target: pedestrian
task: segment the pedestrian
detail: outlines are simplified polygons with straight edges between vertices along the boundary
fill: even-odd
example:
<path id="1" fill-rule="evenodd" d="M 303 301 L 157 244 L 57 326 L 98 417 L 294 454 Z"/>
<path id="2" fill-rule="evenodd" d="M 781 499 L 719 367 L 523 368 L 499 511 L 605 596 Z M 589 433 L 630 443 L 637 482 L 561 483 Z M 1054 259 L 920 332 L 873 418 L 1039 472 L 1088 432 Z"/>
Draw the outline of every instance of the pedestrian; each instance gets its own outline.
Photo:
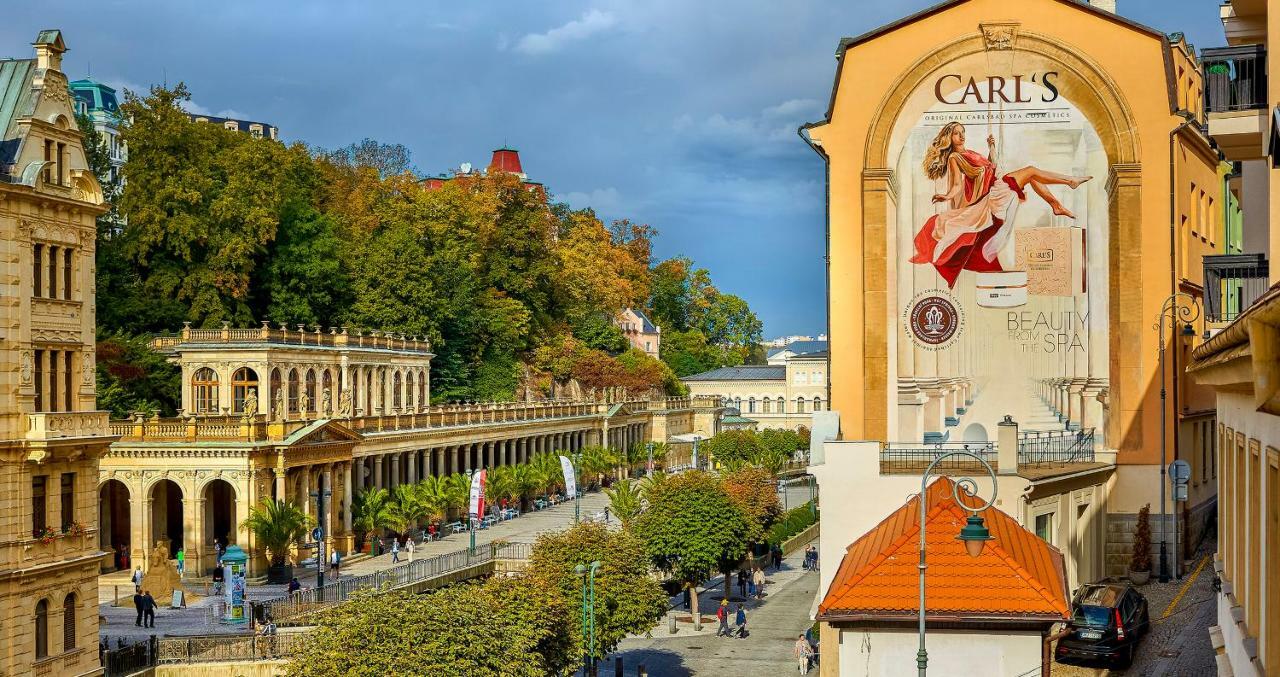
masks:
<path id="1" fill-rule="evenodd" d="M 811 546 L 811 553 L 810 570 L 815 571 L 820 571 L 819 556 L 819 552 L 816 546 Z"/>
<path id="2" fill-rule="evenodd" d="M 762 599 L 764 595 L 765 575 L 763 569 L 757 566 L 753 575 L 754 591 L 757 599 Z"/>
<path id="3" fill-rule="evenodd" d="M 716 637 L 724 636 L 731 637 L 730 629 L 728 623 L 729 614 L 728 605 L 728 599 L 722 599 L 721 604 L 717 607 L 716 614 L 719 624 Z"/>
<path id="4" fill-rule="evenodd" d="M 225 577 L 225 575 L 223 567 L 219 566 L 214 568 L 212 577 L 214 596 L 221 596 L 223 593 L 223 588 Z"/>
<path id="5" fill-rule="evenodd" d="M 292 593 L 299 591 L 302 587 L 297 577 L 293 577 L 288 585 L 287 592 Z"/>
<path id="6" fill-rule="evenodd" d="M 745 598 L 747 594 L 747 574 L 745 568 L 740 568 L 737 574 L 737 583 L 739 590 L 740 596 Z"/>
<path id="7" fill-rule="evenodd" d="M 415 544 L 411 536 L 407 538 L 407 547 L 408 559 L 409 563 L 413 563 L 415 548 Z"/>
<path id="8" fill-rule="evenodd" d="M 603 511 L 604 517 L 604 521 L 607 525 L 609 522 L 610 517 L 609 514 L 609 507 L 606 506 Z"/>
<path id="9" fill-rule="evenodd" d="M 135 586 L 135 592 L 141 592 L 141 587 L 143 579 L 143 574 L 141 566 L 138 566 L 131 578 L 132 581 Z"/>
<path id="10" fill-rule="evenodd" d="M 144 612 L 143 616 L 144 620 L 144 627 L 154 629 L 156 602 L 148 590 L 144 594 L 144 605 L 143 603 Z"/>
<path id="11" fill-rule="evenodd" d="M 685 583 L 682 589 L 683 599 L 683 606 L 684 610 L 689 611 L 691 610 L 691 586 L 689 583 Z"/>
<path id="12" fill-rule="evenodd" d="M 775 570 L 780 571 L 783 559 L 781 547 L 775 544 L 772 549 Z"/>
<path id="13" fill-rule="evenodd" d="M 747 621 L 744 607 L 742 603 L 738 603 L 735 619 L 736 631 L 738 638 L 746 638 L 748 634 L 746 626 Z"/>
<path id="14" fill-rule="evenodd" d="M 793 655 L 797 658 L 798 662 L 799 671 L 801 675 L 807 675 L 810 668 L 810 664 L 813 654 L 813 650 L 806 638 L 804 634 L 800 634 L 793 648 Z"/>
<path id="15" fill-rule="evenodd" d="M 133 600 L 137 613 L 135 625 L 140 627 L 142 626 L 145 604 L 145 598 L 140 591 L 135 593 Z"/>
<path id="16" fill-rule="evenodd" d="M 185 569 L 185 552 L 184 548 L 180 547 L 179 548 L 176 555 L 176 568 L 180 579 L 183 577 Z"/>
<path id="17" fill-rule="evenodd" d="M 391 549 L 392 559 L 392 563 L 399 563 L 399 541 L 398 537 L 393 537 Z"/>
<path id="18" fill-rule="evenodd" d="M 340 564 L 341 558 L 337 549 L 334 548 L 331 555 L 330 561 L 333 572 L 334 579 L 337 580 L 340 572 Z"/>

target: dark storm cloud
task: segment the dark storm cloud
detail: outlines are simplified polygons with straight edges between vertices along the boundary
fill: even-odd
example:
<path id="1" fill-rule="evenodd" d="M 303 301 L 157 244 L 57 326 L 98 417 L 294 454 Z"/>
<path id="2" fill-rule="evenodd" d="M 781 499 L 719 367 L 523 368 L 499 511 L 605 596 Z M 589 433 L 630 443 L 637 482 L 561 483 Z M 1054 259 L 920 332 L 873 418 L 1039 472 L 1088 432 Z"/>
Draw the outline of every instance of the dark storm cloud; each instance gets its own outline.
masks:
<path id="1" fill-rule="evenodd" d="M 576 207 L 592 206 L 606 218 L 626 217 L 659 227 L 658 255 L 687 254 L 711 270 L 720 287 L 745 297 L 764 320 L 767 334 L 819 332 L 824 329 L 822 165 L 794 133 L 798 124 L 821 117 L 829 93 L 837 41 L 923 8 L 927 0 L 817 2 L 707 1 L 492 3 L 222 1 L 216 3 L 47 0 L 5 4 L 0 30 L 0 54 L 26 56 L 37 29 L 61 27 L 71 48 L 65 68 L 73 78 L 85 75 L 134 89 L 163 81 L 186 81 L 200 110 L 278 124 L 285 138 L 333 148 L 366 137 L 408 145 L 421 172 L 440 173 L 463 162 L 486 163 L 490 149 L 507 143 L 520 149 L 527 173 Z M 1165 31 L 1184 30 L 1200 47 L 1222 43 L 1215 1 L 1120 0 L 1121 13 Z"/>

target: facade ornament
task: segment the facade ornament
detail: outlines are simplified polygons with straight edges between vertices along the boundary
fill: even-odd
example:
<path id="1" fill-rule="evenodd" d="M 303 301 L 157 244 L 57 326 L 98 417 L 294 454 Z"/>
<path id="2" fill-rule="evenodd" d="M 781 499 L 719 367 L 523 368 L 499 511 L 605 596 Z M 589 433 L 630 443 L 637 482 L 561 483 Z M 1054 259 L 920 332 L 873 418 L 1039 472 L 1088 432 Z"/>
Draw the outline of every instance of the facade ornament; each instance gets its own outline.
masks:
<path id="1" fill-rule="evenodd" d="M 320 410 L 321 414 L 327 417 L 331 414 L 332 401 L 330 389 L 326 388 L 322 390 Z"/>
<path id="2" fill-rule="evenodd" d="M 251 420 L 256 416 L 258 409 L 258 399 L 256 393 L 256 389 L 251 388 L 246 395 L 244 402 L 244 417 Z"/>
<path id="3" fill-rule="evenodd" d="M 982 33 L 986 51 L 1000 51 L 1013 49 L 1016 40 L 1018 24 L 1014 23 L 994 23 L 992 24 L 980 24 L 980 29 Z"/>
<path id="4" fill-rule="evenodd" d="M 82 360 L 82 380 L 85 385 L 89 384 L 93 382 L 94 372 L 94 354 L 91 352 L 84 352 Z"/>
<path id="5" fill-rule="evenodd" d="M 339 409 L 338 413 L 341 418 L 350 418 L 352 414 L 352 397 L 350 387 L 342 391 L 339 396 Z"/>
<path id="6" fill-rule="evenodd" d="M 21 356 L 21 383 L 24 385 L 31 385 L 33 378 L 33 359 L 31 351 L 23 350 Z"/>
<path id="7" fill-rule="evenodd" d="M 286 412 L 285 407 L 285 403 L 284 388 L 281 388 L 276 391 L 273 413 L 273 420 L 284 420 Z"/>
<path id="8" fill-rule="evenodd" d="M 305 417 L 309 410 L 310 401 L 305 388 L 301 388 L 297 399 L 299 412 Z"/>

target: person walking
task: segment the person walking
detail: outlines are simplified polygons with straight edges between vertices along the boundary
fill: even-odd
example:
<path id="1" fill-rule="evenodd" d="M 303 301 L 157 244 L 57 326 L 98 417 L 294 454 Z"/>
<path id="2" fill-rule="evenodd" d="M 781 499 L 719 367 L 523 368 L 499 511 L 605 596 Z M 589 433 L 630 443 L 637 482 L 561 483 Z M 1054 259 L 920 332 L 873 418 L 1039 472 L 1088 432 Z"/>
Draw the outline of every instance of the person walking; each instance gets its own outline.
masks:
<path id="1" fill-rule="evenodd" d="M 144 611 L 143 615 L 144 627 L 154 629 L 156 602 L 148 590 L 144 594 L 144 601 L 143 605 Z"/>
<path id="2" fill-rule="evenodd" d="M 772 548 L 772 551 L 775 571 L 780 571 L 783 560 L 783 554 L 780 546 L 775 544 Z"/>
<path id="3" fill-rule="evenodd" d="M 408 560 L 411 564 L 414 560 L 415 547 L 415 543 L 411 536 L 407 538 L 407 546 Z"/>
<path id="4" fill-rule="evenodd" d="M 745 567 L 744 568 L 740 568 L 737 574 L 737 584 L 739 589 L 739 593 L 741 597 L 745 598 L 747 594 L 747 573 Z"/>
<path id="5" fill-rule="evenodd" d="M 145 598 L 139 590 L 133 597 L 133 600 L 137 614 L 135 624 L 136 626 L 141 627 L 143 620 L 145 604 Z"/>
<path id="6" fill-rule="evenodd" d="M 716 614 L 719 624 L 716 636 L 732 637 L 728 622 L 729 615 L 728 600 L 723 598 L 717 609 Z"/>
<path id="7" fill-rule="evenodd" d="M 399 541 L 398 537 L 393 537 L 391 549 L 392 559 L 392 563 L 399 563 Z"/>
<path id="8" fill-rule="evenodd" d="M 691 610 L 691 585 L 686 582 L 682 588 L 683 602 L 683 606 L 684 610 L 689 611 Z"/>
<path id="9" fill-rule="evenodd" d="M 800 634 L 793 648 L 793 655 L 797 658 L 798 662 L 799 671 L 801 675 L 807 675 L 809 671 L 811 659 L 813 655 L 813 651 L 812 647 L 806 639 L 804 634 Z"/>
<path id="10" fill-rule="evenodd" d="M 132 575 L 131 579 L 135 587 L 135 592 L 140 594 L 143 578 L 143 574 L 141 566 L 139 565 Z"/>
<path id="11" fill-rule="evenodd" d="M 331 554 L 330 563 L 333 571 L 334 581 L 338 580 L 340 571 L 340 564 L 341 558 L 338 551 L 335 547 Z"/>
<path id="12" fill-rule="evenodd" d="M 288 585 L 287 590 L 288 593 L 293 593 L 299 591 L 302 587 L 297 577 L 296 576 L 291 579 Z"/>
<path id="13" fill-rule="evenodd" d="M 753 580 L 755 591 L 755 595 L 757 599 L 762 599 L 764 595 L 765 575 L 762 568 L 757 567 L 753 575 Z"/>
<path id="14" fill-rule="evenodd" d="M 185 571 L 185 552 L 184 548 L 180 547 L 177 552 L 176 557 L 176 567 L 180 580 L 183 576 Z"/>
<path id="15" fill-rule="evenodd" d="M 746 626 L 747 620 L 743 603 L 738 603 L 735 617 L 736 633 L 739 638 L 746 638 L 748 634 Z"/>

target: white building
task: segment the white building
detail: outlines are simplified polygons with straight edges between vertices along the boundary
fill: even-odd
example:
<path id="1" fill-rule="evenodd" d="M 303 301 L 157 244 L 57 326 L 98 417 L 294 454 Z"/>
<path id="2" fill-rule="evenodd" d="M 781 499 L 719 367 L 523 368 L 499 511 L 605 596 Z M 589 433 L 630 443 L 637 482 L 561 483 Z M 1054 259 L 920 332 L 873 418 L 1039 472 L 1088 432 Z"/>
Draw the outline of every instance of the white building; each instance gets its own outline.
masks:
<path id="1" fill-rule="evenodd" d="M 690 395 L 718 396 L 724 405 L 738 409 L 742 417 L 756 421 L 761 429 L 796 429 L 809 426 L 811 413 L 824 410 L 829 402 L 827 391 L 827 355 L 825 342 L 807 342 L 802 349 L 793 349 L 798 343 L 786 348 L 777 349 L 769 354 L 769 364 L 725 367 L 685 377 L 681 380 L 690 388 Z"/>
<path id="2" fill-rule="evenodd" d="M 113 183 L 119 179 L 122 168 L 128 157 L 126 148 L 120 137 L 120 117 L 116 89 L 90 78 L 86 78 L 69 83 L 75 99 L 77 113 L 88 115 L 96 131 L 102 135 L 111 164 L 110 179 Z"/>

